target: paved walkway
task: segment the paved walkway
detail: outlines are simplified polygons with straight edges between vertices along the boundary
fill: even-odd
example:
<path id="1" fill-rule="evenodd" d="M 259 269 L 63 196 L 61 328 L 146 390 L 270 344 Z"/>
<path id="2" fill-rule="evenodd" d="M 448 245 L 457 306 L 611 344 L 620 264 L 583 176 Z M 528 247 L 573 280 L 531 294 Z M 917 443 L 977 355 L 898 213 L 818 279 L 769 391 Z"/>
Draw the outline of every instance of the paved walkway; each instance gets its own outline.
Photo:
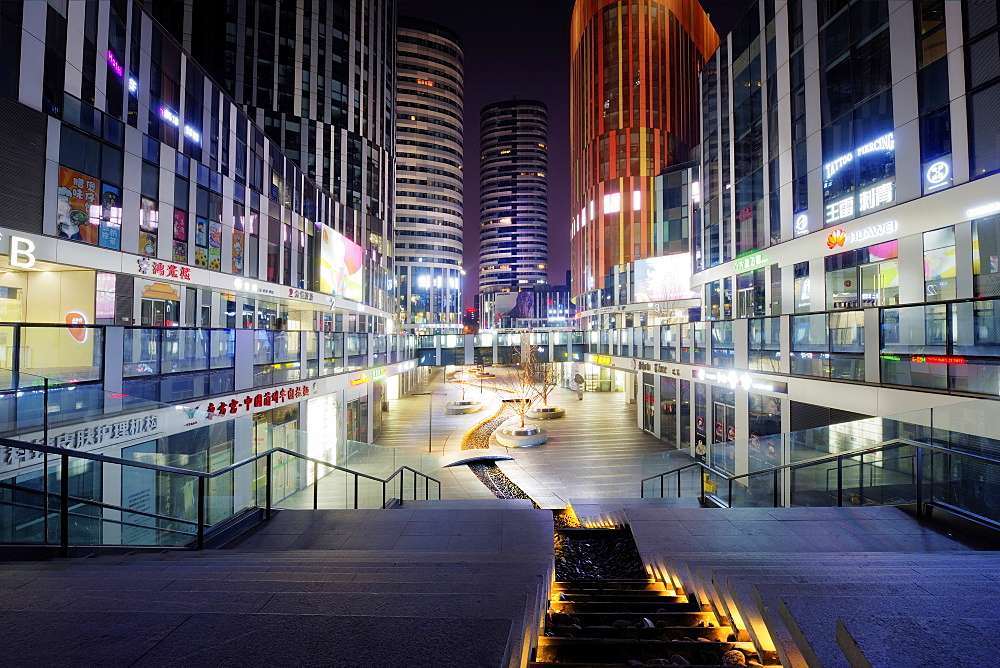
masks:
<path id="1" fill-rule="evenodd" d="M 566 409 L 566 417 L 553 420 L 527 420 L 546 430 L 550 437 L 544 445 L 528 448 L 512 448 L 507 451 L 515 459 L 497 463 L 508 476 L 544 508 L 563 508 L 571 498 L 620 497 L 640 497 L 639 482 L 642 477 L 661 471 L 662 464 L 653 465 L 656 471 L 643 469 L 643 457 L 668 450 L 667 444 L 636 427 L 636 405 L 625 404 L 625 393 L 586 393 L 581 402 L 573 391 L 557 387 L 551 394 L 549 403 Z M 478 386 L 467 389 L 466 398 L 481 400 L 487 405 L 478 414 L 449 416 L 443 415 L 443 403 L 461 398 L 461 389 L 443 381 L 443 372 L 437 369 L 426 382 L 414 388 L 413 392 L 441 392 L 448 396 L 432 396 L 434 408 L 430 449 L 437 455 L 453 455 L 459 453 L 463 435 L 477 423 L 493 414 L 501 403 L 497 393 L 486 388 L 480 396 Z M 428 396 L 406 396 L 389 402 L 389 410 L 383 414 L 383 432 L 376 444 L 427 452 Z M 465 465 L 440 469 L 443 499 L 488 498 L 492 495 Z M 677 467 L 692 460 L 680 453 L 670 453 Z M 505 369 L 492 369 L 498 374 Z"/>

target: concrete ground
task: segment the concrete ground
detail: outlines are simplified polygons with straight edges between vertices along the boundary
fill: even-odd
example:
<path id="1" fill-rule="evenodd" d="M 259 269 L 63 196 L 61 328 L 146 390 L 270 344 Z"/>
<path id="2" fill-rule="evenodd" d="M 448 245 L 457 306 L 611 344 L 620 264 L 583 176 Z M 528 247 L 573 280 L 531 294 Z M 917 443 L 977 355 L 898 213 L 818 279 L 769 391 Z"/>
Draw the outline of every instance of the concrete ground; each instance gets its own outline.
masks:
<path id="1" fill-rule="evenodd" d="M 693 460 L 681 452 L 671 452 L 666 469 L 661 461 L 653 465 L 656 470 L 644 470 L 643 458 L 670 449 L 668 444 L 636 427 L 636 405 L 625 404 L 625 393 L 585 393 L 581 402 L 575 392 L 564 388 L 554 388 L 548 403 L 566 409 L 566 417 L 550 420 L 525 420 L 548 431 L 548 441 L 540 446 L 506 449 L 514 460 L 497 462 L 505 474 L 544 508 L 564 508 L 571 498 L 640 497 L 640 478 L 689 463 Z M 475 414 L 448 416 L 443 414 L 444 402 L 461 399 L 461 387 L 444 382 L 443 371 L 435 369 L 427 381 L 414 388 L 410 395 L 389 402 L 389 410 L 383 414 L 383 431 L 375 444 L 400 448 L 452 458 L 460 452 L 463 435 L 479 422 L 491 416 L 502 403 L 497 392 L 479 384 L 471 375 L 465 398 L 484 402 L 483 410 Z M 472 499 L 491 498 L 492 494 L 465 465 L 440 469 L 443 499 Z M 428 447 L 428 405 L 433 404 L 431 439 Z M 445 395 L 417 396 L 411 396 L 417 392 L 439 392 Z M 492 368 L 493 373 L 503 374 L 504 368 Z M 694 495 L 693 483 L 687 494 Z M 503 448 L 494 442 L 492 449 Z"/>

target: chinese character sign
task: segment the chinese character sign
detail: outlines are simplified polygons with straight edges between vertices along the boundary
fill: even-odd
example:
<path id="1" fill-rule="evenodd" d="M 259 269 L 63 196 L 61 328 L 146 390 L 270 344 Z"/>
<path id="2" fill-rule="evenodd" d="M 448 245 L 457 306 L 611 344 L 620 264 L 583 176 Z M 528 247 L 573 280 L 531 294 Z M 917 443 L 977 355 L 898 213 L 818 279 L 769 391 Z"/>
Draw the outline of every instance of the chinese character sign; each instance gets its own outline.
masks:
<path id="1" fill-rule="evenodd" d="M 99 242 L 100 217 L 102 209 L 100 200 L 101 194 L 100 181 L 94 178 L 60 166 L 57 196 L 57 237 L 94 244 Z"/>

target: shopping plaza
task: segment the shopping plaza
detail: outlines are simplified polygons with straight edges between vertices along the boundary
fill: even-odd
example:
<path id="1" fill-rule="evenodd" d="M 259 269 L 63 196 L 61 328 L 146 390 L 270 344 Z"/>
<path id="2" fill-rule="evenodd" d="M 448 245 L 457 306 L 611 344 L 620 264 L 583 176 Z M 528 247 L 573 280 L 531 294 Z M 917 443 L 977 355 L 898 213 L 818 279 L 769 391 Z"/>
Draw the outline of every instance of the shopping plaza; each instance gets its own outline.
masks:
<path id="1" fill-rule="evenodd" d="M 996 63 L 997 15 L 986 3 L 757 2 L 705 62 L 698 84 L 700 139 L 689 160 L 666 169 L 633 195 L 624 176 L 615 194 L 606 178 L 571 221 L 577 317 L 572 328 L 429 335 L 403 331 L 393 298 L 391 178 L 378 167 L 392 162 L 391 84 L 384 59 L 350 61 L 365 84 L 342 104 L 300 92 L 295 99 L 317 117 L 334 107 L 351 110 L 343 128 L 319 128 L 329 159 L 309 171 L 344 169 L 351 174 L 332 194 L 303 172 L 137 2 L 3 3 L 0 19 L 5 55 L 0 101 L 7 187 L 0 194 L 0 294 L 5 437 L 147 462 L 214 470 L 279 445 L 340 464 L 353 445 L 377 442 L 386 403 L 407 394 L 429 366 L 509 364 L 530 347 L 540 361 L 556 362 L 565 388 L 583 374 L 586 388 L 636 407 L 636 427 L 729 473 L 741 473 L 907 435 L 878 419 L 958 403 L 967 408 L 960 426 L 965 446 L 992 450 L 987 409 L 1000 393 L 1000 329 L 994 305 L 1000 273 L 1000 153 L 995 140 L 1000 71 L 982 62 Z M 3 481 L 23 489 L 42 484 L 41 453 L 7 446 L 0 464 Z M 81 461 L 80 493 L 114 504 L 126 502 L 125 482 L 101 480 L 99 465 Z M 618 263 L 619 218 L 640 208 L 653 221 L 636 243 L 643 257 Z M 391 12 L 365 14 L 373 45 L 392 29 Z M 300 489 L 308 463 L 290 461 L 280 496 Z M 796 440 L 781 435 L 817 428 L 825 435 Z"/>

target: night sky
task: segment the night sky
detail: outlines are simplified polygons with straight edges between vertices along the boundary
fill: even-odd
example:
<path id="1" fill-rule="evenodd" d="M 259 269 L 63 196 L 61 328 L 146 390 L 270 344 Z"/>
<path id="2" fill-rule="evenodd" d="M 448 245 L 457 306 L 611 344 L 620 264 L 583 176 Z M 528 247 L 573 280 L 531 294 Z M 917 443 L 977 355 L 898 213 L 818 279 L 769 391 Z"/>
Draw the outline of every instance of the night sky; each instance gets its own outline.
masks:
<path id="1" fill-rule="evenodd" d="M 465 288 L 465 306 L 473 307 L 478 285 L 479 173 L 479 112 L 485 105 L 514 97 L 540 100 L 546 103 L 549 113 L 549 280 L 552 285 L 563 285 L 569 265 L 569 226 L 571 217 L 569 198 L 569 28 L 574 0 L 502 0 L 498 2 L 478 2 L 467 0 L 398 0 L 398 14 L 423 18 L 451 28 L 461 36 L 465 58 L 465 100 L 464 267 L 467 272 Z M 718 32 L 725 36 L 753 0 L 703 0 L 702 4 L 709 13 Z"/>

